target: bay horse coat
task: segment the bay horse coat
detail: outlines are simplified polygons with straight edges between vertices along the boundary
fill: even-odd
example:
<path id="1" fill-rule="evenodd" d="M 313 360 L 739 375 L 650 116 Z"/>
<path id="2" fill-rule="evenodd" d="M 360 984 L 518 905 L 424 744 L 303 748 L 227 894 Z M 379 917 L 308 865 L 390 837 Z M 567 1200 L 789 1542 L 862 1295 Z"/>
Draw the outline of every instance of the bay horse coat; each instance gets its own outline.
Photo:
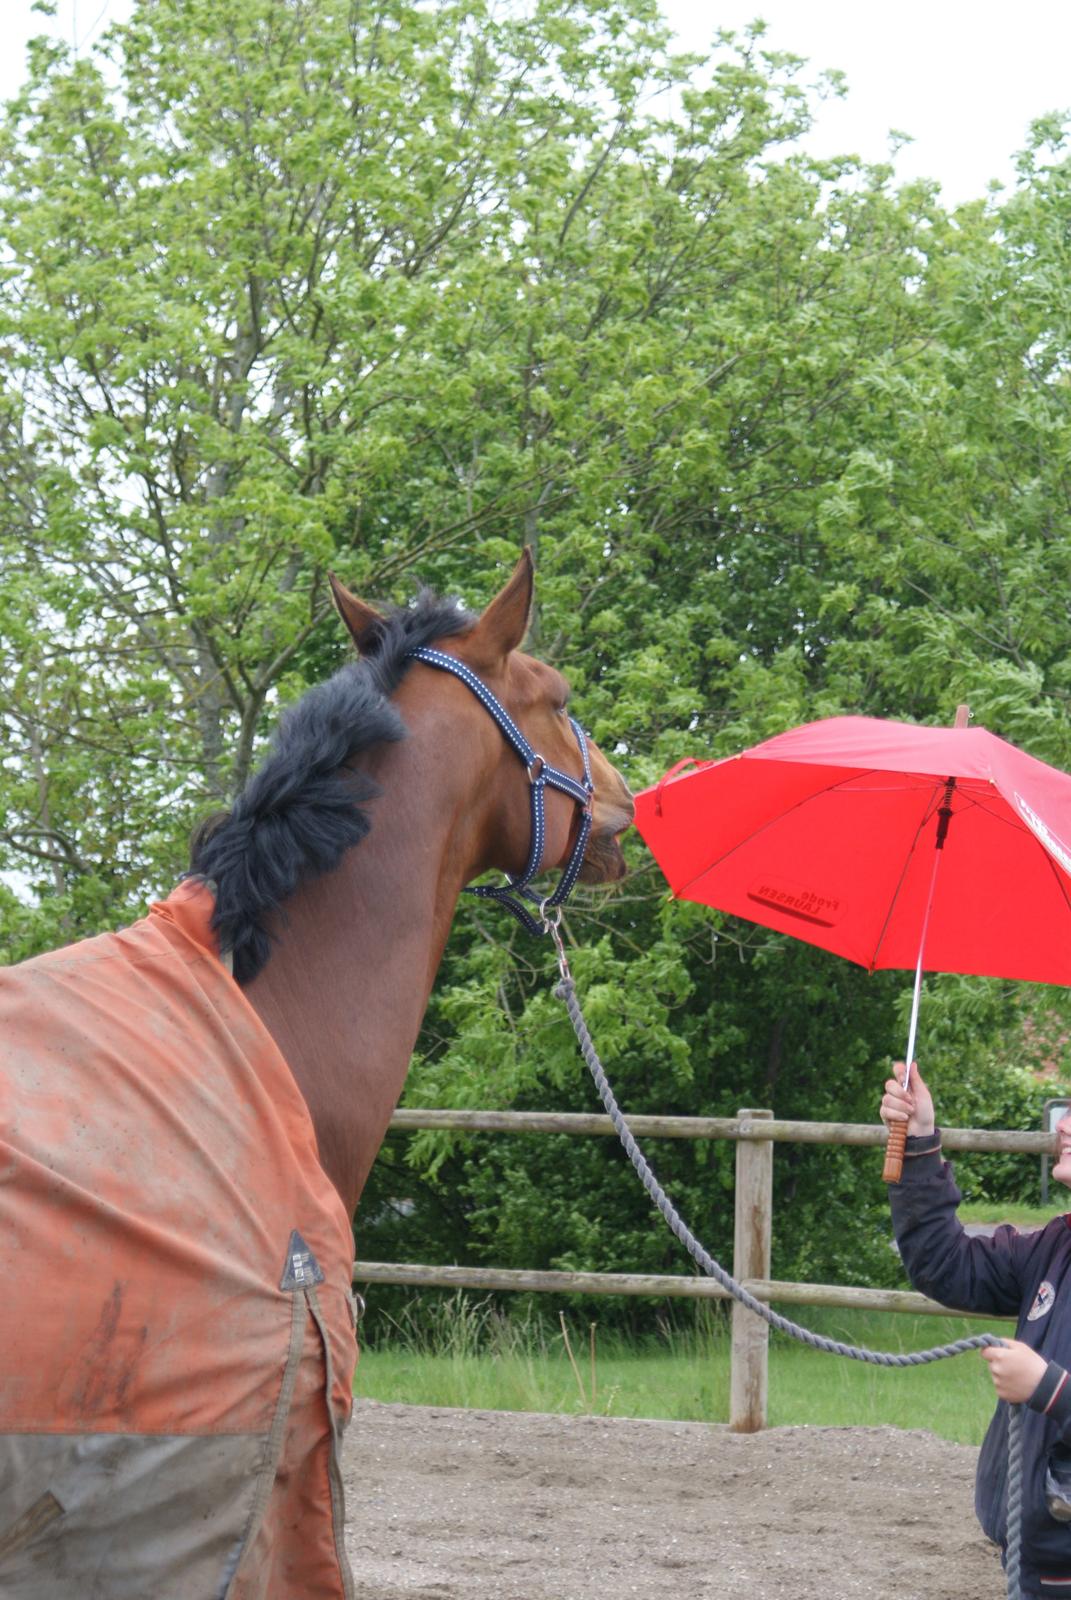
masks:
<path id="1" fill-rule="evenodd" d="M 0 1595 L 13 1600 L 347 1600 L 354 1593 L 342 1544 L 343 1511 L 337 1447 L 350 1412 L 356 1346 L 350 1290 L 354 1240 L 344 1205 L 321 1167 L 307 1106 L 279 1049 L 218 956 L 209 889 L 189 881 L 135 924 L 0 971 L 0 1488 Z"/>

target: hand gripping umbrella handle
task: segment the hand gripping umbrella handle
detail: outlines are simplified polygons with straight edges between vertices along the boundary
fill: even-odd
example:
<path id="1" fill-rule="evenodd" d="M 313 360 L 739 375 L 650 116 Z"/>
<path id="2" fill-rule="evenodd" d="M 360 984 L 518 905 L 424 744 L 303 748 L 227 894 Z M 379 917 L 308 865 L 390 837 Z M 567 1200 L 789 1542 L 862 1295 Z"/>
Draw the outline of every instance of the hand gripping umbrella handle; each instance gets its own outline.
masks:
<path id="1" fill-rule="evenodd" d="M 882 1174 L 882 1179 L 887 1183 L 898 1183 L 901 1179 L 907 1132 L 907 1122 L 900 1122 L 892 1125 L 889 1131 Z"/>
<path id="2" fill-rule="evenodd" d="M 906 1090 L 909 1083 L 916 1041 L 926 938 L 935 895 L 938 869 L 945 844 L 952 813 L 951 804 L 956 779 L 951 778 L 946 781 L 943 804 L 937 811 L 938 820 L 934 856 L 915 974 L 903 1086 Z M 889 1130 L 882 1176 L 885 1183 L 895 1183 L 901 1180 L 907 1133 L 907 1123 L 895 1123 Z M 960 707 L 957 713 L 956 727 L 966 726 L 968 714 L 966 707 Z"/>

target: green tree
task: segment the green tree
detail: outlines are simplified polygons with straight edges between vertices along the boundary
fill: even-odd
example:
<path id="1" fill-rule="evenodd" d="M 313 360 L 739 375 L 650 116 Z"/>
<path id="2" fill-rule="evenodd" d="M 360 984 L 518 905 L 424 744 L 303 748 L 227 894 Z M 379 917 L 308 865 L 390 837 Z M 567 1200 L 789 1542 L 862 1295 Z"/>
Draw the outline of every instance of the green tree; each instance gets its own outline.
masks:
<path id="1" fill-rule="evenodd" d="M 0 560 L 1 868 L 16 875 L 0 900 L 5 949 L 13 958 L 128 918 L 182 869 L 190 822 L 241 785 L 280 706 L 343 659 L 323 580 L 329 566 L 369 597 L 402 598 L 419 579 L 481 605 L 525 541 L 539 556 L 535 647 L 572 677 L 577 711 L 638 787 L 685 754 L 723 754 L 799 721 L 847 710 L 945 721 L 966 697 L 988 725 L 1059 763 L 1068 759 L 1066 571 L 1066 177 L 1059 127 L 1039 126 L 1008 203 L 945 212 L 930 185 L 894 189 L 890 169 L 785 152 L 807 130 L 814 93 L 796 59 L 765 51 L 760 30 L 718 40 L 708 61 L 677 56 L 651 0 L 542 0 L 536 7 L 301 0 L 142 0 L 88 60 L 41 41 L 0 133 Z M 583 898 L 573 918 L 576 969 L 597 1040 L 630 1108 L 715 1113 L 766 1102 L 785 1115 L 872 1119 L 884 1061 L 902 1037 L 903 980 L 864 974 L 808 948 L 666 899 L 637 841 L 634 878 L 615 899 Z M 609 1143 L 420 1139 L 390 1143 L 373 1180 L 364 1253 L 669 1269 L 680 1257 Z M 591 1106 L 565 1016 L 549 996 L 549 954 L 479 907 L 460 916 L 413 1069 L 411 1103 Z M 814 1278 L 885 1263 L 880 1181 L 862 1178 L 856 1155 L 779 1152 L 777 1271 Z M 1062 1019 L 1051 998 L 987 984 L 934 985 L 928 998 L 947 1106 L 984 1110 L 959 1083 L 991 1085 L 995 1118 L 1029 1110 L 1035 1088 L 998 1065 Z M 728 1241 L 729 1151 L 679 1145 L 656 1152 L 666 1181 L 719 1251 Z"/>

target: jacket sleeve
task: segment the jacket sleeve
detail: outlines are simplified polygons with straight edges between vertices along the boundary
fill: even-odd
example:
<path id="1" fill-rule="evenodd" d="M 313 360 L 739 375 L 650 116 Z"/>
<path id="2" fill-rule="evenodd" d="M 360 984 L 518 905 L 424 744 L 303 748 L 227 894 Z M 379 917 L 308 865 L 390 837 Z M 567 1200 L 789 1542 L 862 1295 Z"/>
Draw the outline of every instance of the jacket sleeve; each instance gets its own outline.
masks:
<path id="1" fill-rule="evenodd" d="M 982 1314 L 1018 1316 L 1023 1296 L 1023 1272 L 1028 1246 L 1014 1228 L 1002 1225 L 991 1238 L 968 1236 L 955 1214 L 962 1197 L 949 1166 L 940 1155 L 939 1134 L 907 1140 L 902 1180 L 888 1187 L 896 1240 L 907 1274 L 915 1289 L 950 1307 Z"/>
<path id="2" fill-rule="evenodd" d="M 1065 1368 L 1056 1362 L 1049 1362 L 1045 1373 L 1026 1403 L 1032 1409 L 1049 1418 L 1063 1443 L 1071 1443 L 1071 1376 Z"/>

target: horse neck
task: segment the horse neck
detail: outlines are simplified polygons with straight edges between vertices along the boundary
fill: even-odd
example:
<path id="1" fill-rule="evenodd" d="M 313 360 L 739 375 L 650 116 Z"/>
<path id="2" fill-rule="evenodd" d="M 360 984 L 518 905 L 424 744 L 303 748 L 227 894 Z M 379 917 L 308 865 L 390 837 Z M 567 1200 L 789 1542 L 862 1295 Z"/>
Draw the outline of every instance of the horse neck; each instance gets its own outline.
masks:
<path id="1" fill-rule="evenodd" d="M 378 747 L 358 764 L 378 782 L 382 793 L 368 805 L 372 829 L 333 872 L 303 885 L 284 905 L 273 929 L 276 939 L 269 962 L 245 992 L 284 1055 L 305 1098 L 316 1133 L 321 1161 L 352 1216 L 400 1095 L 462 885 L 481 868 L 490 774 L 502 751 L 499 736 L 488 718 L 460 732 L 456 720 L 407 708 L 397 696 L 411 736 L 398 744 Z"/>

